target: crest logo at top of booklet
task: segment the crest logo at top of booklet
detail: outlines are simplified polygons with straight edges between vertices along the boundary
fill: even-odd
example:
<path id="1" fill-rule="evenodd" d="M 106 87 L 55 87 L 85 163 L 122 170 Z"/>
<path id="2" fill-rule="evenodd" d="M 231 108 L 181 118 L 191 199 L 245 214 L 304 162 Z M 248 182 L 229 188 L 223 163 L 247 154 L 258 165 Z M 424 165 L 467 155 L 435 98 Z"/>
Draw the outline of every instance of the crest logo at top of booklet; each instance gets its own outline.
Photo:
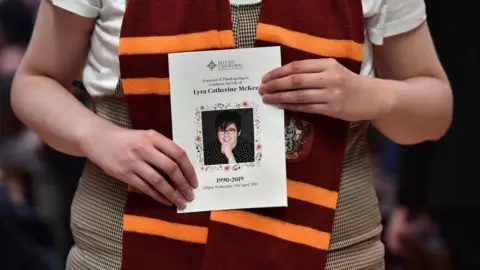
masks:
<path id="1" fill-rule="evenodd" d="M 212 71 L 213 71 L 217 65 L 215 62 L 214 63 L 212 59 L 209 64 L 206 66 Z"/>
<path id="2" fill-rule="evenodd" d="M 216 62 L 212 60 L 210 60 L 209 64 L 206 66 L 212 71 L 214 71 L 217 67 L 217 70 L 221 71 L 224 70 L 239 70 L 243 69 L 243 67 L 242 63 L 239 63 L 234 60 L 220 60 Z"/>

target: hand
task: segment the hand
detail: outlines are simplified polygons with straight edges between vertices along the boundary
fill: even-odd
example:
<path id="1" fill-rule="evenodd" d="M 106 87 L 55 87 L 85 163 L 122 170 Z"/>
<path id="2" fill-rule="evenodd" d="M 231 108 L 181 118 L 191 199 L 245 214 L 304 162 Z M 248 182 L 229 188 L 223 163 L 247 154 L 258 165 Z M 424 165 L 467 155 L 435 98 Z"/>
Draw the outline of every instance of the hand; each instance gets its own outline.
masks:
<path id="1" fill-rule="evenodd" d="M 361 76 L 352 72 L 333 59 L 314 59 L 294 62 L 273 70 L 263 77 L 260 92 L 265 103 L 274 104 L 287 110 L 324 115 L 349 121 L 372 120 L 387 112 L 391 106 L 391 95 L 388 89 L 378 89 L 378 87 L 371 87 L 373 79 Z"/>
<path id="2" fill-rule="evenodd" d="M 172 141 L 153 130 L 144 131 L 124 129 L 115 126 L 104 128 L 94 134 L 89 134 L 83 142 L 81 147 L 88 158 L 102 168 L 105 172 L 121 181 L 133 186 L 160 202 L 169 206 L 173 203 L 179 208 L 184 208 L 187 200 L 193 200 L 194 197 L 192 187 L 197 187 L 198 183 L 194 169 L 184 151 Z M 158 171 L 162 172 L 182 193 L 177 192 Z"/>
<path id="3" fill-rule="evenodd" d="M 385 239 L 386 245 L 393 254 L 398 255 L 403 252 L 403 238 L 407 235 L 412 231 L 412 224 L 409 220 L 410 215 L 408 210 L 404 208 L 399 208 L 394 211 L 390 220 L 388 227 L 387 227 Z"/>
<path id="4" fill-rule="evenodd" d="M 229 165 L 230 164 L 235 164 L 236 162 L 235 156 L 233 154 L 233 146 L 235 142 L 233 141 L 229 141 L 231 142 L 222 143 L 221 152 L 227 157 Z"/>
<path id="5" fill-rule="evenodd" d="M 228 157 L 228 156 L 232 156 L 233 154 L 232 149 L 233 151 L 232 146 L 232 142 L 225 142 L 221 144 L 221 151 L 224 155 Z"/>

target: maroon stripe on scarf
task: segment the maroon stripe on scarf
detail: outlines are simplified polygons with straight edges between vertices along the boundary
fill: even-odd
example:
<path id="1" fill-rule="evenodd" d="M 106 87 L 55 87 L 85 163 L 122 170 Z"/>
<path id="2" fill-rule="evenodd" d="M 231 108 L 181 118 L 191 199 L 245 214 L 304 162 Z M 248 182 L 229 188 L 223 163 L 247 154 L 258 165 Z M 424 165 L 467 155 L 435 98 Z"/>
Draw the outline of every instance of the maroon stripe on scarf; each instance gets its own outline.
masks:
<path id="1" fill-rule="evenodd" d="M 146 235 L 129 232 L 123 232 L 123 254 L 121 270 L 125 269 L 130 270 L 136 269 L 140 270 L 153 269 L 189 269 L 193 270 L 200 269 L 203 260 L 205 245 L 179 241 L 157 236 Z"/>
<path id="2" fill-rule="evenodd" d="M 137 55 L 120 55 L 119 58 L 122 65 L 122 78 L 128 79 L 129 78 L 169 78 L 168 58 L 168 54 L 139 54 Z M 202 51 L 206 51 L 204 50 L 199 50 L 195 52 Z"/>
<path id="3" fill-rule="evenodd" d="M 353 40 L 359 43 L 364 43 L 364 26 L 363 17 L 359 17 L 358 14 L 350 14 L 345 12 L 346 9 L 363 13 L 361 1 L 344 0 L 332 1 L 312 0 L 314 1 L 283 0 L 280 5 L 277 0 L 263 0 L 260 21 L 262 23 L 270 24 L 282 27 L 287 29 L 304 33 L 319 37 L 323 37 L 331 39 L 336 39 Z M 321 15 L 326 12 L 332 14 L 328 16 Z"/>
<path id="4" fill-rule="evenodd" d="M 217 6 L 218 14 L 217 12 L 218 20 L 218 29 L 221 30 L 227 29 L 228 30 L 232 30 L 232 22 L 230 5 L 230 1 L 213 1 L 216 2 Z"/>
<path id="5" fill-rule="evenodd" d="M 294 199 L 289 198 L 288 203 L 288 208 L 267 208 L 249 209 L 248 212 L 270 217 L 297 225 L 303 226 L 326 232 L 330 232 L 332 227 L 335 210 Z M 310 215 L 305 215 L 305 213 L 310 213 Z"/>
<path id="6" fill-rule="evenodd" d="M 326 259 L 326 251 L 320 250 L 304 245 L 286 241 L 272 236 L 257 232 L 236 227 L 226 224 L 215 222 L 211 222 L 208 241 L 206 248 L 205 259 L 202 270 L 271 270 L 289 270 L 300 269 L 304 270 L 309 269 L 323 269 Z"/>
<path id="7" fill-rule="evenodd" d="M 130 118 L 135 129 L 144 130 L 152 129 L 156 130 L 166 137 L 171 139 L 172 137 L 171 115 L 170 102 L 170 95 L 165 96 L 161 95 L 150 94 L 148 95 L 129 95 L 125 96 L 130 113 Z M 162 108 L 162 110 L 158 110 L 158 108 Z"/>
<path id="8" fill-rule="evenodd" d="M 157 1 L 129 0 L 124 18 L 128 18 L 128 20 L 124 19 L 121 37 L 173 36 L 174 35 L 201 32 L 212 30 L 231 30 L 231 18 L 229 23 L 219 23 L 217 14 L 225 14 L 222 16 L 230 16 L 228 0 L 219 2 L 227 2 L 227 6 L 223 4 L 216 7 L 215 0 L 192 1 Z"/>
<path id="9" fill-rule="evenodd" d="M 168 58 L 168 54 L 145 54 L 141 55 L 120 55 L 119 58 L 122 65 L 122 74 L 124 74 L 123 78 L 147 78 L 152 77 L 161 78 L 165 78 L 169 77 Z"/>

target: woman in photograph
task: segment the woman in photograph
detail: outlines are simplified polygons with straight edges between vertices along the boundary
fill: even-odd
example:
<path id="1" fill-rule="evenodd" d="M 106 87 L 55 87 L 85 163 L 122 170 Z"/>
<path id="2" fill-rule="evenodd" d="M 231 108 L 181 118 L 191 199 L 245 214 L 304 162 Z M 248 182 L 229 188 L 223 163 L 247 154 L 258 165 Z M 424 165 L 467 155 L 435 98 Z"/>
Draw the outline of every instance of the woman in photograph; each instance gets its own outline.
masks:
<path id="1" fill-rule="evenodd" d="M 451 123 L 452 95 L 447 78 L 437 57 L 426 22 L 424 0 L 310 0 L 304 1 L 238 0 L 45 0 L 41 4 L 32 40 L 15 79 L 12 96 L 13 108 L 20 119 L 39 134 L 49 145 L 62 152 L 88 158 L 72 207 L 72 231 L 76 242 L 69 255 L 67 269 L 135 270 L 142 269 L 214 270 L 275 269 L 384 269 L 384 249 L 380 236 L 382 230 L 380 213 L 373 185 L 365 133 L 370 124 L 396 143 L 409 144 L 442 138 Z M 264 75 L 259 91 L 265 103 L 285 109 L 285 124 L 291 134 L 287 156 L 288 208 L 220 211 L 190 214 L 177 214 L 177 209 L 194 199 L 193 190 L 198 184 L 194 169 L 185 152 L 172 141 L 168 70 L 168 54 L 176 52 L 258 47 L 281 46 L 282 66 Z M 95 113 L 83 106 L 67 91 L 79 70 L 83 70 L 83 84 L 95 101 Z"/>
<path id="2" fill-rule="evenodd" d="M 230 164 L 253 162 L 254 160 L 255 152 L 253 143 L 242 136 L 242 117 L 235 110 L 226 110 L 221 112 L 216 116 L 215 123 L 215 131 L 217 138 L 206 146 L 204 153 L 204 165 Z"/>

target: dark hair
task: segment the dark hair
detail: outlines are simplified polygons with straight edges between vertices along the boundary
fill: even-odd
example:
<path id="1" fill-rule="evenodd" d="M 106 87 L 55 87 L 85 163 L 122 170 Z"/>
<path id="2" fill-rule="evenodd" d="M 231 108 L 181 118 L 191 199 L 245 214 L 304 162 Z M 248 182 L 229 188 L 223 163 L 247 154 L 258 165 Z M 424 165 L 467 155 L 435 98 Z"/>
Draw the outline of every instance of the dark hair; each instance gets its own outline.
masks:
<path id="1" fill-rule="evenodd" d="M 229 124 L 234 123 L 236 126 L 238 131 L 242 130 L 241 129 L 241 117 L 236 111 L 232 110 L 227 110 L 220 112 L 217 116 L 215 122 L 215 126 L 217 130 L 219 129 L 224 130 Z"/>

